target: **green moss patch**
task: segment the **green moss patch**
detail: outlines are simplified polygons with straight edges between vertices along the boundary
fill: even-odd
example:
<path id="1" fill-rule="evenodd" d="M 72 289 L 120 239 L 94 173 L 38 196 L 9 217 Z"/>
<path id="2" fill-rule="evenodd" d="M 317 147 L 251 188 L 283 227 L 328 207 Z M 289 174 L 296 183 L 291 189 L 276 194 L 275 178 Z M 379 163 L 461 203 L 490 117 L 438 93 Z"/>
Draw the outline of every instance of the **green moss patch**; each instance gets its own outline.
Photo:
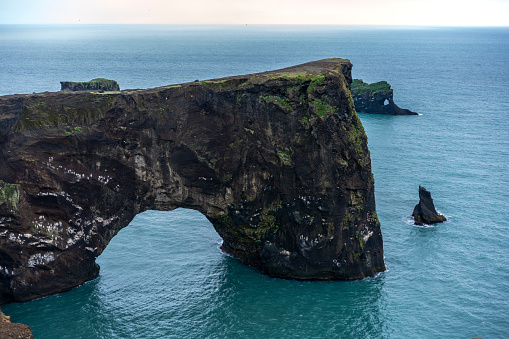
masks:
<path id="1" fill-rule="evenodd" d="M 291 156 L 292 150 L 288 148 L 284 148 L 284 149 L 277 150 L 277 154 L 280 159 L 284 165 L 288 165 L 288 166 L 292 165 L 292 160 Z"/>
<path id="2" fill-rule="evenodd" d="M 312 102 L 315 113 L 321 118 L 325 118 L 331 115 L 336 111 L 335 108 L 326 102 L 320 99 L 316 99 Z"/>
<path id="3" fill-rule="evenodd" d="M 352 111 L 352 114 L 348 117 L 346 129 L 347 135 L 348 140 L 354 145 L 355 152 L 357 156 L 359 164 L 364 167 L 370 164 L 370 156 L 369 151 L 367 148 L 367 137 L 364 129 L 356 111 Z"/>
<path id="4" fill-rule="evenodd" d="M 74 130 L 76 126 L 89 124 L 104 117 L 104 115 L 118 95 L 119 94 L 102 93 L 98 94 L 87 94 L 81 101 L 77 102 L 72 106 L 60 103 L 53 103 L 48 99 L 46 103 L 28 104 L 24 107 L 22 115 L 16 125 L 13 131 L 18 132 L 26 130 L 40 129 L 45 127 L 62 126 L 67 126 Z"/>
<path id="5" fill-rule="evenodd" d="M 354 79 L 351 85 L 351 89 L 352 95 L 361 95 L 366 93 L 370 93 L 370 95 L 375 95 L 373 94 L 392 92 L 391 86 L 385 81 L 382 81 L 370 84 L 366 83 L 359 79 Z"/>
<path id="6" fill-rule="evenodd" d="M 6 204 L 8 205 L 12 208 L 16 209 L 20 199 L 20 192 L 19 185 L 15 184 L 10 184 L 0 180 L 0 205 Z"/>
<path id="7" fill-rule="evenodd" d="M 279 107 L 284 110 L 289 110 L 291 107 L 289 103 L 283 98 L 276 96 L 264 96 L 266 97 L 261 97 L 261 99 L 268 103 L 271 103 Z"/>

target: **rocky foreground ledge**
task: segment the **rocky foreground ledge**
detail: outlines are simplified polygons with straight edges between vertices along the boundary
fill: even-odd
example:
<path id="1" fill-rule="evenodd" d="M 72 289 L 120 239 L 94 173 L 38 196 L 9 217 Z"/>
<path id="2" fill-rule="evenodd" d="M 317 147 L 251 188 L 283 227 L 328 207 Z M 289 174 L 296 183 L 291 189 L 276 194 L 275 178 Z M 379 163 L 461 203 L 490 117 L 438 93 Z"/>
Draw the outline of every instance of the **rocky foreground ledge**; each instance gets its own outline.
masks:
<path id="1" fill-rule="evenodd" d="M 14 339 L 34 339 L 32 331 L 28 325 L 17 323 L 11 323 L 11 320 L 9 316 L 6 316 L 0 309 L 0 338 L 5 339 L 11 338 Z"/>
<path id="2" fill-rule="evenodd" d="M 95 277 L 100 269 L 95 261 L 113 237 L 139 213 L 151 209 L 168 211 L 180 207 L 198 210 L 207 217 L 223 240 L 223 249 L 246 264 L 259 267 L 263 273 L 276 277 L 295 279 L 360 279 L 384 270 L 382 237 L 375 207 L 373 180 L 365 132 L 355 111 L 350 89 L 352 64 L 345 59 L 327 59 L 271 72 L 175 85 L 151 89 L 110 92 L 83 91 L 0 96 L 0 303 L 23 301 L 67 290 Z"/>

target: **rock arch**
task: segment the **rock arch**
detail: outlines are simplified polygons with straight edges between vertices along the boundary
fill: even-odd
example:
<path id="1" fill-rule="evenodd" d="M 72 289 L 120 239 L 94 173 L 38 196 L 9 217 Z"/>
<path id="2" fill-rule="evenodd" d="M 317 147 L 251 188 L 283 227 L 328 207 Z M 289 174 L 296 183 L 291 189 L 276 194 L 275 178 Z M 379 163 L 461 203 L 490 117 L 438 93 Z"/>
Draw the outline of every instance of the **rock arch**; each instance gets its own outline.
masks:
<path id="1" fill-rule="evenodd" d="M 393 96 L 393 90 L 389 84 L 385 81 L 382 81 L 370 84 L 366 83 L 360 79 L 354 79 L 351 84 L 351 91 L 356 110 L 359 112 L 377 114 L 408 115 L 417 115 L 419 114 L 406 109 L 402 109 L 394 103 Z"/>
<path id="2" fill-rule="evenodd" d="M 97 276 L 99 268 L 94 262 L 115 234 L 141 212 L 149 209 L 170 210 L 181 207 L 197 210 L 205 215 L 223 239 L 223 249 L 246 264 L 259 267 L 263 273 L 276 277 L 298 279 L 359 279 L 384 270 L 382 239 L 375 208 L 373 181 L 365 134 L 354 108 L 350 92 L 351 64 L 345 59 L 327 59 L 276 71 L 141 90 L 96 93 L 91 91 L 5 96 L 0 98 L 0 303 L 28 300 L 69 289 Z"/>

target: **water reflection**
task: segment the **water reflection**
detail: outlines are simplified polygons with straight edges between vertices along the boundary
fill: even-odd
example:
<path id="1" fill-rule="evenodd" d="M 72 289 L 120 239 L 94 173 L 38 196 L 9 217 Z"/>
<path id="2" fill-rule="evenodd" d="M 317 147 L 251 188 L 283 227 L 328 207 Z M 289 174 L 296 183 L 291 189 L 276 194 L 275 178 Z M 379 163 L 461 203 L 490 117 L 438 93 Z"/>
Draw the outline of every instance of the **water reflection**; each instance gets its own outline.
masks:
<path id="1" fill-rule="evenodd" d="M 382 337 L 385 332 L 382 308 L 385 302 L 382 291 L 384 283 L 383 275 L 376 278 L 353 282 L 304 282 L 275 279 L 259 275 L 258 271 L 244 266 L 235 260 L 228 258 L 218 295 L 224 301 L 224 306 L 216 309 L 213 316 L 208 324 L 210 333 L 216 333 L 228 337 L 269 337 L 288 338 L 297 336 L 306 337 L 340 336 L 363 337 Z M 214 319 L 224 319 L 220 322 L 214 322 Z"/>

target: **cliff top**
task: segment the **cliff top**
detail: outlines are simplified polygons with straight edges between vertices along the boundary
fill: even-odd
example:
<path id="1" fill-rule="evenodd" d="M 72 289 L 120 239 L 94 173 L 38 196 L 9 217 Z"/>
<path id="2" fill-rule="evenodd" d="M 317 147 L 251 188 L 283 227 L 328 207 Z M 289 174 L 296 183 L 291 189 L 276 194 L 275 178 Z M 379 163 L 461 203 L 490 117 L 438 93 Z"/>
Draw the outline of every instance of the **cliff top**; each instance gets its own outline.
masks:
<path id="1" fill-rule="evenodd" d="M 96 91 L 102 90 L 97 88 L 81 89 L 78 91 L 87 91 L 96 94 L 119 94 L 123 93 L 127 94 L 134 93 L 150 92 L 162 88 L 178 88 L 195 86 L 200 85 L 206 85 L 209 87 L 221 87 L 221 90 L 233 89 L 232 87 L 242 88 L 250 84 L 261 84 L 270 80 L 293 81 L 319 80 L 328 72 L 343 72 L 344 67 L 351 69 L 352 65 L 348 59 L 336 58 L 329 58 L 271 71 L 242 75 L 238 75 L 192 82 L 169 85 L 145 89 L 105 90 L 101 93 Z M 24 96 L 48 96 L 58 92 L 40 92 L 42 93 L 24 94 L 19 94 L 0 96 L 0 99 Z M 60 83 L 79 84 L 95 84 L 100 83 L 104 80 L 111 81 L 106 79 L 99 78 L 86 82 L 62 82 Z M 66 94 L 75 95 L 74 91 L 64 90 Z"/>
<path id="2" fill-rule="evenodd" d="M 324 74 L 329 72 L 333 73 L 337 72 L 343 74 L 351 72 L 344 72 L 345 68 L 351 70 L 352 65 L 348 59 L 334 58 L 330 58 L 306 63 L 281 69 L 257 73 L 242 75 L 231 76 L 220 78 L 204 80 L 166 86 L 161 86 L 166 88 L 185 87 L 200 85 L 205 85 L 211 88 L 217 88 L 221 90 L 241 89 L 253 85 L 263 84 L 269 81 L 275 81 L 290 82 L 294 81 L 301 82 L 309 81 L 314 82 L 324 80 Z M 147 91 L 156 90 L 161 87 L 143 90 L 140 91 Z M 134 90 L 127 90 L 128 93 Z"/>

